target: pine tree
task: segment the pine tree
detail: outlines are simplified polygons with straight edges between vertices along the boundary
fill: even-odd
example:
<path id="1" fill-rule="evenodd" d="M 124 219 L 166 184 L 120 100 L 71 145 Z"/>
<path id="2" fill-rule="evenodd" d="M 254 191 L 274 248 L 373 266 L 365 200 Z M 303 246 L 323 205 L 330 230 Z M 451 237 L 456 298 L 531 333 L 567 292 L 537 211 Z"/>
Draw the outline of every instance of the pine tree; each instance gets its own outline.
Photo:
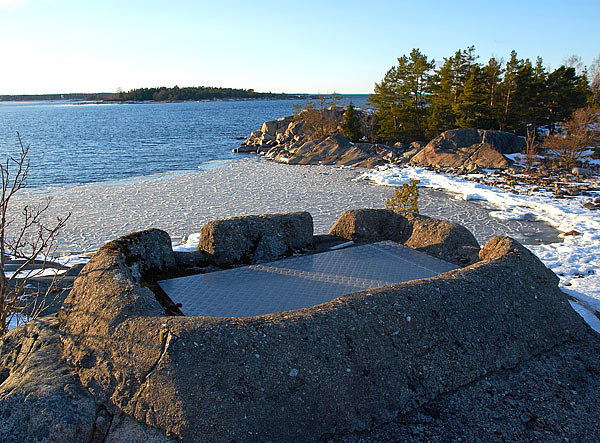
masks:
<path id="1" fill-rule="evenodd" d="M 549 129 L 550 134 L 554 132 L 554 123 L 567 120 L 571 115 L 575 109 L 583 107 L 587 101 L 586 92 L 582 90 L 581 79 L 576 73 L 574 68 L 563 65 L 548 75 L 546 85 L 545 104 L 548 110 L 550 124 Z"/>
<path id="2" fill-rule="evenodd" d="M 515 87 L 515 78 L 522 61 L 517 58 L 517 54 L 515 50 L 513 50 L 509 60 L 506 64 L 502 88 L 503 109 L 500 124 L 500 130 L 506 130 L 514 125 L 513 106 Z"/>
<path id="3" fill-rule="evenodd" d="M 374 93 L 370 96 L 369 101 L 375 107 L 380 127 L 380 136 L 389 141 L 411 141 L 424 137 L 424 127 L 423 123 L 426 112 L 426 98 L 429 91 L 429 78 L 435 62 L 430 60 L 417 49 L 413 49 L 409 56 L 404 55 L 398 59 L 398 65 L 390 69 L 381 83 L 376 83 Z"/>
<path id="4" fill-rule="evenodd" d="M 455 95 L 455 85 L 454 58 L 445 58 L 442 66 L 431 79 L 431 92 L 429 112 L 427 120 L 427 129 L 426 134 L 428 138 L 434 138 L 442 132 L 456 127 L 456 117 L 454 113 L 453 107 Z"/>
<path id="5" fill-rule="evenodd" d="M 503 62 L 492 57 L 483 69 L 483 79 L 485 86 L 486 94 L 487 98 L 486 102 L 485 119 L 489 128 L 493 129 L 498 127 L 501 116 L 501 91 L 502 75 L 505 71 L 502 67 Z"/>
<path id="6" fill-rule="evenodd" d="M 343 116 L 341 127 L 343 135 L 353 142 L 358 142 L 362 136 L 361 131 L 361 127 L 360 120 L 352 103 L 350 102 Z"/>
<path id="7" fill-rule="evenodd" d="M 474 46 L 470 46 L 463 50 L 458 50 L 454 55 L 452 68 L 453 70 L 454 76 L 452 88 L 453 88 L 454 96 L 453 104 L 457 103 L 460 95 L 463 92 L 465 84 L 473 66 L 476 65 L 476 61 L 478 57 L 474 54 L 475 48 Z"/>
<path id="8" fill-rule="evenodd" d="M 548 74 L 543 65 L 543 61 L 541 57 L 537 57 L 534 72 L 534 82 L 535 96 L 532 104 L 533 108 L 533 121 L 526 123 L 533 124 L 535 128 L 548 124 L 548 112 L 545 103 L 545 99 L 547 87 L 547 80 Z"/>
<path id="9" fill-rule="evenodd" d="M 379 126 L 378 135 L 386 139 L 391 140 L 397 137 L 400 131 L 401 125 L 401 103 L 405 100 L 398 88 L 398 73 L 396 67 L 392 67 L 385 75 L 383 80 L 379 83 L 375 83 L 374 93 L 370 95 L 368 101 L 376 109 L 377 125 Z"/>
<path id="10" fill-rule="evenodd" d="M 404 129 L 409 141 L 420 139 L 425 135 L 424 121 L 426 114 L 426 99 L 431 90 L 431 81 L 430 83 L 431 72 L 435 65 L 435 60 L 430 60 L 417 49 L 412 49 L 409 60 L 406 66 L 406 83 L 412 99 L 412 105 L 408 113 L 409 119 L 409 126 Z"/>
<path id="11" fill-rule="evenodd" d="M 457 125 L 462 128 L 480 128 L 486 126 L 485 118 L 487 97 L 485 89 L 484 76 L 481 68 L 477 65 L 472 65 L 470 72 L 466 77 L 462 92 L 457 101 L 454 107 L 455 113 L 457 116 Z"/>
<path id="12" fill-rule="evenodd" d="M 499 129 L 525 134 L 528 128 L 536 128 L 547 125 L 551 133 L 555 123 L 566 120 L 575 109 L 588 103 L 600 104 L 600 56 L 590 68 L 590 80 L 585 68 L 578 74 L 575 68 L 562 66 L 550 74 L 545 71 L 542 59 L 538 57 L 535 63 L 518 58 L 516 51 L 512 51 L 507 63 L 492 57 L 485 66 L 479 65 L 473 45 L 457 52 L 451 57 L 445 58 L 442 66 L 432 73 L 433 63 L 416 48 L 409 55 L 398 58 L 398 65 L 389 70 L 383 80 L 375 85 L 375 92 L 369 99 L 375 108 L 379 136 L 388 141 L 412 141 L 425 136 L 433 138 L 443 131 L 457 127 Z"/>
<path id="13" fill-rule="evenodd" d="M 600 55 L 593 60 L 593 61 L 589 68 L 589 72 L 590 92 L 589 102 L 591 106 L 600 106 Z"/>
<path id="14" fill-rule="evenodd" d="M 527 127 L 537 127 L 542 121 L 543 105 L 541 101 L 543 95 L 544 81 L 543 71 L 540 71 L 540 65 L 534 69 L 529 59 L 525 59 L 519 66 L 514 76 L 513 87 L 514 92 L 509 114 L 507 129 L 511 131 L 525 136 L 527 132 Z"/>

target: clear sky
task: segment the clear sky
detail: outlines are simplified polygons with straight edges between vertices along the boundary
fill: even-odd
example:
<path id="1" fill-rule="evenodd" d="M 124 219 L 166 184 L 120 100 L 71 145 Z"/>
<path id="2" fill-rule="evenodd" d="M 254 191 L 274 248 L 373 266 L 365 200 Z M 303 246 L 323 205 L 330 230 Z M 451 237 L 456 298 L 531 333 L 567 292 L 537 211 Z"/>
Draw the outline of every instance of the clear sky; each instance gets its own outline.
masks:
<path id="1" fill-rule="evenodd" d="M 368 93 L 400 56 L 417 47 L 426 55 L 438 61 L 469 45 L 475 45 L 480 61 L 485 62 L 492 56 L 507 58 L 513 48 L 523 58 L 543 57 L 546 67 L 554 69 L 572 54 L 579 55 L 587 65 L 600 55 L 600 7 L 597 0 L 443 1 L 339 0 L 242 0 L 132 0 L 0 0 L 0 94 L 66 93 L 71 92 L 111 92 L 141 87 L 164 86 L 221 86 L 277 92 Z"/>

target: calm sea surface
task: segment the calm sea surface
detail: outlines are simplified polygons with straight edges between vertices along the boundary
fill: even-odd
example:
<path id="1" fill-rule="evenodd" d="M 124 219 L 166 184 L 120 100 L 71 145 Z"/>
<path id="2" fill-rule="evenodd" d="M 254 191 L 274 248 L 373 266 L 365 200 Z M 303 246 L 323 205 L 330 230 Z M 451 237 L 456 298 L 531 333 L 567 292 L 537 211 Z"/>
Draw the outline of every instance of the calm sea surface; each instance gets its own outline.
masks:
<path id="1" fill-rule="evenodd" d="M 29 188 L 85 183 L 128 178 L 171 171 L 192 170 L 209 165 L 212 161 L 239 158 L 240 154 L 230 152 L 241 143 L 235 137 L 245 137 L 261 126 L 264 121 L 276 119 L 293 113 L 293 105 L 306 102 L 298 100 L 250 100 L 246 101 L 227 101 L 129 104 L 82 104 L 59 102 L 0 102 L 0 158 L 15 154 L 18 148 L 17 131 L 25 143 L 30 145 L 31 169 L 28 182 Z M 347 102 L 351 101 L 357 106 L 364 106 L 368 95 L 347 95 L 342 98 Z"/>

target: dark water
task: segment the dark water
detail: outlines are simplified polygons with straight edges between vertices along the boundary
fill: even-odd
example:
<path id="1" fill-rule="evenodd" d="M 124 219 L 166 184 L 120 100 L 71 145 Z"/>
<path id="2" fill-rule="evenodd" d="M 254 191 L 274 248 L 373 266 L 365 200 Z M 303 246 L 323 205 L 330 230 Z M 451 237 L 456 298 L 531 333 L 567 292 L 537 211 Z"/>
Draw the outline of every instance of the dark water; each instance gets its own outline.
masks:
<path id="1" fill-rule="evenodd" d="M 207 162 L 240 157 L 230 151 L 241 143 L 235 137 L 245 137 L 261 126 L 263 122 L 292 114 L 294 105 L 306 103 L 299 100 L 251 100 L 247 101 L 227 101 L 127 104 L 79 104 L 59 102 L 0 103 L 0 158 L 15 153 L 18 147 L 16 132 L 20 133 L 24 142 L 30 145 L 31 170 L 28 182 L 29 187 L 60 186 L 67 184 L 85 183 L 127 178 L 171 171 L 193 170 Z M 365 103 L 368 95 L 347 95 L 342 100 L 362 107 Z"/>

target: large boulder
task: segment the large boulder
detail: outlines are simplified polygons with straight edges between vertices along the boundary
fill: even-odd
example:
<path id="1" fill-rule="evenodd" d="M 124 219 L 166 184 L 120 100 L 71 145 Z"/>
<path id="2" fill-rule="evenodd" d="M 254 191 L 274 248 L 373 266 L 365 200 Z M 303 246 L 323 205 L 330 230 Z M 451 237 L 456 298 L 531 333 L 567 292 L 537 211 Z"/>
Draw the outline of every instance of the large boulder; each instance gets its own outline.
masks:
<path id="1" fill-rule="evenodd" d="M 439 166 L 470 169 L 477 167 L 484 168 L 502 168 L 510 166 L 512 162 L 503 154 L 511 154 L 520 152 L 525 146 L 525 138 L 507 132 L 488 130 L 464 129 L 454 129 L 446 131 L 427 144 L 424 148 L 411 158 L 410 164 L 425 166 Z"/>
<path id="2" fill-rule="evenodd" d="M 175 254 L 172 249 L 172 244 L 170 236 L 164 231 L 157 229 L 151 229 L 143 231 L 136 232 L 126 235 L 108 243 L 101 248 L 102 251 L 117 251 L 125 256 L 125 263 L 131 263 L 133 272 L 140 275 L 155 270 L 171 268 L 175 266 L 176 262 Z"/>
<path id="3" fill-rule="evenodd" d="M 253 263 L 271 261 L 298 250 L 309 248 L 313 245 L 313 223 L 312 216 L 307 212 L 297 212 L 293 213 L 253 215 L 223 219 L 209 222 L 201 230 L 198 250 L 208 252 L 217 265 L 228 265 L 238 263 Z"/>
<path id="4" fill-rule="evenodd" d="M 479 245 L 473 234 L 464 227 L 458 224 L 452 222 L 434 219 L 414 213 L 408 212 L 402 215 L 407 218 L 410 236 L 404 243 L 404 245 L 461 266 L 469 265 L 478 261 Z"/>
<path id="5" fill-rule="evenodd" d="M 285 131 L 288 127 L 288 126 L 292 121 L 292 117 L 284 117 L 277 120 L 264 122 L 260 130 L 261 133 L 268 135 L 275 138 L 277 134 Z"/>
<path id="6" fill-rule="evenodd" d="M 408 220 L 404 217 L 390 210 L 380 209 L 355 209 L 345 211 L 338 219 L 330 230 L 328 235 L 333 235 L 357 242 L 374 242 L 386 240 L 391 240 L 400 243 L 404 243 L 408 238 Z"/>
<path id="7" fill-rule="evenodd" d="M 101 251 L 86 265 L 69 296 L 68 309 L 60 315 L 64 355 L 84 385 L 113 416 L 124 414 L 183 441 L 311 441 L 348 431 L 369 430 L 442 395 L 468 385 L 493 372 L 514 366 L 563 343 L 585 340 L 590 329 L 572 309 L 558 286 L 558 279 L 534 255 L 510 238 L 494 238 L 483 249 L 481 262 L 434 277 L 355 293 L 309 308 L 251 318 L 166 317 L 155 304 L 155 297 L 135 280 L 123 255 Z"/>
<path id="8" fill-rule="evenodd" d="M 391 240 L 461 266 L 472 264 L 478 260 L 479 245 L 476 239 L 467 229 L 462 226 L 448 221 L 438 220 L 409 212 L 399 214 L 390 210 L 380 209 L 357 209 L 344 212 L 331 229 L 328 234 L 360 242 L 375 242 L 385 240 Z"/>
<path id="9" fill-rule="evenodd" d="M 274 137 L 277 129 L 277 121 L 267 121 L 265 122 L 264 122 L 260 130 L 263 134 L 267 134 L 273 137 Z"/>

